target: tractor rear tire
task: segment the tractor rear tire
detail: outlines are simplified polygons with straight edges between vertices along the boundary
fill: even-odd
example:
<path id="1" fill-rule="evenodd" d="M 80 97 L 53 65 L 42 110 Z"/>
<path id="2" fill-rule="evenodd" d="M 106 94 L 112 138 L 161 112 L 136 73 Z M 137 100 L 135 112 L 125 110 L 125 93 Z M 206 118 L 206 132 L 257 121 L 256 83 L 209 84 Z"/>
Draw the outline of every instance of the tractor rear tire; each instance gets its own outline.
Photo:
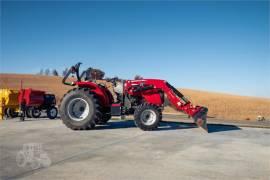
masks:
<path id="1" fill-rule="evenodd" d="M 41 115 L 41 113 L 40 109 L 36 108 L 31 108 L 31 117 L 34 118 L 39 118 Z M 26 112 L 27 112 L 27 111 L 26 110 Z"/>
<path id="2" fill-rule="evenodd" d="M 60 115 L 63 122 L 68 128 L 75 130 L 88 130 L 94 128 L 96 123 L 97 122 L 101 119 L 102 115 L 100 110 L 100 106 L 98 102 L 98 98 L 96 97 L 95 93 L 91 92 L 90 89 L 86 88 L 75 88 L 66 93 L 61 101 L 60 108 Z"/>
<path id="3" fill-rule="evenodd" d="M 47 116 L 49 119 L 53 119 L 57 118 L 58 112 L 57 108 L 55 107 L 51 107 L 47 109 Z"/>
<path id="4" fill-rule="evenodd" d="M 162 114 L 160 108 L 157 106 L 145 103 L 137 107 L 136 111 L 135 109 L 134 117 L 135 125 L 141 129 L 145 131 L 151 131 L 157 129 L 160 121 L 161 121 L 162 117 Z"/>

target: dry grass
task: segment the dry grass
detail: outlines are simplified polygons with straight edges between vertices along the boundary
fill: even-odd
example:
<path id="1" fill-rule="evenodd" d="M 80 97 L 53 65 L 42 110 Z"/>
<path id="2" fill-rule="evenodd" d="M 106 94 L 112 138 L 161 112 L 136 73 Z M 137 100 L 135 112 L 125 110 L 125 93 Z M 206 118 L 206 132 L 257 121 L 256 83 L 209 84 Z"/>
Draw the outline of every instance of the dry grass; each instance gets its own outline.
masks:
<path id="1" fill-rule="evenodd" d="M 264 116 L 266 119 L 270 119 L 270 99 L 264 98 L 260 98 L 240 96 L 217 93 L 185 89 L 180 90 L 185 95 L 195 104 L 202 105 L 208 107 L 209 111 L 208 115 L 214 117 L 223 119 L 234 120 L 247 120 L 245 119 L 255 120 L 258 115 Z M 0 74 L 0 88 L 5 88 L 20 89 L 20 83 L 22 79 L 24 88 L 30 87 L 34 89 L 38 89 L 47 91 L 55 93 L 58 101 L 68 89 L 73 88 L 68 86 L 64 86 L 61 82 L 62 79 L 60 77 L 56 77 L 32 75 L 4 74 Z M 177 112 L 170 108 L 166 108 L 166 112 Z"/>
<path id="2" fill-rule="evenodd" d="M 23 88 L 30 88 L 28 87 L 35 89 L 42 90 L 53 93 L 57 96 L 56 97 L 57 101 L 59 101 L 65 92 L 69 90 L 71 88 L 70 86 L 66 86 L 62 84 L 62 78 L 59 77 L 47 76 L 33 75 L 19 74 L 0 74 L 0 88 L 20 89 L 21 85 L 21 79 L 23 83 Z"/>
<path id="3" fill-rule="evenodd" d="M 208 107 L 209 111 L 208 115 L 212 117 L 231 120 L 256 120 L 258 115 L 264 116 L 266 119 L 270 119 L 270 99 L 264 98 L 251 97 L 232 95 L 220 93 L 207 92 L 187 89 L 182 89 L 181 92 L 191 100 L 195 104 L 202 105 Z M 172 109 L 168 107 L 167 112 L 176 112 Z"/>

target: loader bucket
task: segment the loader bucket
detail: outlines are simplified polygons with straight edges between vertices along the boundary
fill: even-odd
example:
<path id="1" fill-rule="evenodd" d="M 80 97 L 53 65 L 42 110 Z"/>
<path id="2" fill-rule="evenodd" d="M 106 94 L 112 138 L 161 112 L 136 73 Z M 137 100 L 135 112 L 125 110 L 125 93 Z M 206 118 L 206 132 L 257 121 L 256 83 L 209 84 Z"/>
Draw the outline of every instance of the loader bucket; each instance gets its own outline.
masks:
<path id="1" fill-rule="evenodd" d="M 203 129 L 208 132 L 207 121 L 207 115 L 208 109 L 204 107 L 203 106 L 199 112 L 198 112 L 193 116 L 194 122 L 197 126 L 202 128 Z"/>

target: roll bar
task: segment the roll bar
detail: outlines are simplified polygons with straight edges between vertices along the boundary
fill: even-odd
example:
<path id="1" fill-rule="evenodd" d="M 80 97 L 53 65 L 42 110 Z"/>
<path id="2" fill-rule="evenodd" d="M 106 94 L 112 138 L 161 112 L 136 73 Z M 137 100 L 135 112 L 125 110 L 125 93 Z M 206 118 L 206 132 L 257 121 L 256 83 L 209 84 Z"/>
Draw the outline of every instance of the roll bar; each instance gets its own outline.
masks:
<path id="1" fill-rule="evenodd" d="M 77 79 L 76 83 L 77 82 L 81 82 L 81 80 L 85 74 L 86 74 L 87 70 L 82 72 L 80 75 L 80 66 L 82 63 L 80 62 L 75 65 L 70 67 L 70 68 L 64 77 L 62 81 L 63 84 L 71 86 L 75 86 L 76 84 L 73 82 L 66 82 L 66 81 L 70 75 L 71 74 L 75 74 Z M 116 85 L 116 81 L 117 81 L 121 80 L 117 77 L 113 77 L 115 78 L 106 78 L 104 79 L 105 81 L 113 83 L 113 85 Z"/>
<path id="2" fill-rule="evenodd" d="M 78 63 L 70 68 L 64 77 L 62 81 L 62 83 L 66 85 L 74 86 L 76 85 L 72 82 L 73 83 L 67 82 L 66 81 L 70 74 L 75 74 L 77 79 L 77 82 L 80 82 L 81 81 L 81 77 L 79 73 L 80 65 L 83 63 L 78 62 L 80 63 Z"/>

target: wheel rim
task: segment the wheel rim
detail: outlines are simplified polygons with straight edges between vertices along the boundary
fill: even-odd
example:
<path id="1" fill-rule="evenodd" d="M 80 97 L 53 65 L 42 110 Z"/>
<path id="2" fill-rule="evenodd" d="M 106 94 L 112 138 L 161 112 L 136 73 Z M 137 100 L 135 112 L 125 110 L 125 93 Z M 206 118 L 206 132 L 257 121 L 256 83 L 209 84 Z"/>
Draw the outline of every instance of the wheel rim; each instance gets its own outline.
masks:
<path id="1" fill-rule="evenodd" d="M 50 111 L 50 115 L 51 117 L 55 117 L 57 114 L 57 112 L 55 108 L 52 108 Z"/>
<path id="2" fill-rule="evenodd" d="M 89 109 L 89 105 L 86 100 L 85 100 L 81 98 L 76 98 L 72 100 L 68 103 L 68 114 L 71 119 L 75 121 L 82 121 L 88 116 L 90 108 Z"/>
<path id="3" fill-rule="evenodd" d="M 146 125 L 150 125 L 154 124 L 157 118 L 157 117 L 156 113 L 152 110 L 146 110 L 142 112 L 141 117 L 142 123 Z"/>
<path id="4" fill-rule="evenodd" d="M 34 117 L 35 116 L 39 116 L 40 115 L 40 111 L 38 109 L 34 109 L 33 112 Z"/>

